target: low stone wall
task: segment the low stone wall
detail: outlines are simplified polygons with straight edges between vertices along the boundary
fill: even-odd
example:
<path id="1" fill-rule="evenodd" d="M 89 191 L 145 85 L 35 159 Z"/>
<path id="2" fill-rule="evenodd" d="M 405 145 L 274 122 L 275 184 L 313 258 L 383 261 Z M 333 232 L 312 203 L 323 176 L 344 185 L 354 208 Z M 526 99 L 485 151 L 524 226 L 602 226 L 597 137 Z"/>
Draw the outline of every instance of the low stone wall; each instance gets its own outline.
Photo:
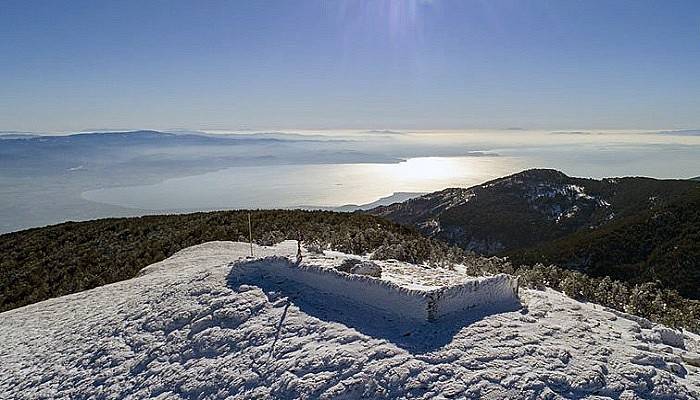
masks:
<path id="1" fill-rule="evenodd" d="M 517 302 L 517 282 L 515 277 L 503 274 L 492 276 L 475 278 L 460 284 L 424 290 L 404 287 L 390 281 L 368 276 L 344 273 L 332 268 L 303 263 L 299 265 L 283 257 L 268 257 L 252 261 L 234 263 L 232 272 L 243 280 L 246 274 L 262 274 L 270 278 L 282 278 L 297 282 L 313 288 L 358 302 L 370 307 L 379 309 L 407 319 L 434 320 L 448 314 L 475 308 L 485 308 L 502 309 Z"/>
<path id="2" fill-rule="evenodd" d="M 427 319 L 433 320 L 450 313 L 462 311 L 473 308 L 486 308 L 491 307 L 497 309 L 504 305 L 511 305 L 518 302 L 518 285 L 517 278 L 506 274 L 499 274 L 493 276 L 474 278 L 458 285 L 441 288 L 429 291 L 429 297 L 431 301 L 428 306 L 428 314 Z"/>

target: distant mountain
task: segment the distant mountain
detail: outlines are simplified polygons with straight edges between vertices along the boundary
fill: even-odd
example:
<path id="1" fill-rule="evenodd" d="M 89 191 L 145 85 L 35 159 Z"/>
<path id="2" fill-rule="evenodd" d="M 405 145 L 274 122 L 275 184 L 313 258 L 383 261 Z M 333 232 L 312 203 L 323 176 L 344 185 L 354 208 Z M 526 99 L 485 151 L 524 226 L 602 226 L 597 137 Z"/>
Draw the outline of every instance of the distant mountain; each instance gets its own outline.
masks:
<path id="1" fill-rule="evenodd" d="M 186 146 L 212 147 L 213 145 L 228 146 L 237 146 L 241 144 L 258 144 L 263 145 L 280 141 L 278 139 L 242 137 L 238 138 L 224 137 L 220 138 L 193 134 L 177 134 L 146 130 L 124 132 L 99 132 L 54 136 L 17 137 L 0 140 L 0 168 L 19 171 L 23 174 L 39 172 L 51 174 L 66 171 L 81 164 L 87 169 L 102 168 L 109 166 L 116 168 L 132 167 L 136 161 L 157 162 L 159 155 L 166 154 L 168 149 L 179 148 L 173 151 L 180 155 Z M 193 150 L 194 156 L 203 153 Z M 119 163 L 123 164 L 118 167 L 113 167 Z"/>
<path id="2" fill-rule="evenodd" d="M 0 133 L 0 140 L 7 140 L 26 139 L 35 138 L 41 136 L 39 135 L 27 133 Z"/>
<path id="3" fill-rule="evenodd" d="M 358 204 L 350 204 L 334 207 L 304 206 L 294 207 L 304 210 L 320 210 L 340 212 L 352 212 L 372 209 L 381 206 L 385 206 L 405 201 L 425 194 L 424 192 L 396 192 L 388 196 L 380 198 L 370 203 L 356 205 Z"/>
<path id="4" fill-rule="evenodd" d="M 36 144 L 43 143 L 67 143 L 72 144 L 91 143 L 136 143 L 142 141 L 152 141 L 156 140 L 165 141 L 196 141 L 204 143 L 220 142 L 233 143 L 231 139 L 246 140 L 257 140 L 276 141 L 280 139 L 270 137 L 250 135 L 209 135 L 204 133 L 192 132 L 185 132 L 173 133 L 150 130 L 138 130 L 134 131 L 102 132 L 83 132 L 66 135 L 44 135 L 22 134 L 8 133 L 10 134 L 0 134 L 0 137 L 7 139 L 31 139 L 30 143 Z"/>
<path id="5" fill-rule="evenodd" d="M 638 177 L 605 179 L 601 180 L 570 177 L 556 170 L 544 169 L 532 169 L 469 188 L 452 188 L 418 197 L 401 203 L 373 208 L 369 213 L 387 218 L 395 222 L 414 226 L 427 235 L 480 253 L 491 254 L 524 248 L 560 238 L 581 230 L 595 229 L 616 220 L 659 207 L 698 186 L 695 182 L 684 180 L 660 180 Z"/>
<path id="6" fill-rule="evenodd" d="M 51 136 L 55 138 L 77 138 L 98 137 L 103 138 L 107 137 L 112 138 L 135 138 L 139 137 L 144 138 L 159 138 L 176 136 L 175 134 L 151 130 L 138 130 L 136 131 L 127 131 L 105 132 L 83 132 L 65 136 Z"/>
<path id="7" fill-rule="evenodd" d="M 700 129 L 686 129 L 684 130 L 679 130 L 663 131 L 657 132 L 660 134 L 669 135 L 690 136 L 700 136 Z"/>
<path id="8" fill-rule="evenodd" d="M 381 198 L 373 202 L 365 204 L 359 205 L 351 204 L 338 207 L 334 208 L 333 211 L 344 212 L 351 212 L 361 210 L 366 210 L 374 208 L 381 206 L 389 205 L 402 202 L 419 196 L 425 194 L 418 192 L 396 192 L 391 195 Z"/>

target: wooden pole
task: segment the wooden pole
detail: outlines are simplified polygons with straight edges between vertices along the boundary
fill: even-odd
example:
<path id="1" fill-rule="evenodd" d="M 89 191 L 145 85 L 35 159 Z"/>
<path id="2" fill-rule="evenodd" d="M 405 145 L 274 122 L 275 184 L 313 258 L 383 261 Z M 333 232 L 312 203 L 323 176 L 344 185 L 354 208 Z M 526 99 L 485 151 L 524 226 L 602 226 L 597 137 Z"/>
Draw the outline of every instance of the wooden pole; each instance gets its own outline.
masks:
<path id="1" fill-rule="evenodd" d="M 298 247 L 297 256 L 297 265 L 301 264 L 302 258 L 302 254 L 301 245 L 302 239 L 301 232 L 299 231 L 297 231 L 297 238 L 298 236 L 297 243 Z"/>
<path id="2" fill-rule="evenodd" d="M 250 247 L 250 256 L 253 257 L 253 250 L 252 233 L 251 214 L 249 211 L 248 216 L 249 235 Z"/>

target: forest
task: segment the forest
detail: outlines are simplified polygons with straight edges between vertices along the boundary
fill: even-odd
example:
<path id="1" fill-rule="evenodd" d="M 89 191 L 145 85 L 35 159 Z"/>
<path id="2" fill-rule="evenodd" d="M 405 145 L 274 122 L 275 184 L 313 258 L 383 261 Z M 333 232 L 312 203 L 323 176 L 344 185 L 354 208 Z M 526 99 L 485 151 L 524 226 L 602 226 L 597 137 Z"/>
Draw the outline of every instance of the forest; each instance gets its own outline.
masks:
<path id="1" fill-rule="evenodd" d="M 135 277 L 143 267 L 164 259 L 184 248 L 201 243 L 218 240 L 248 241 L 248 211 L 219 211 L 188 214 L 103 219 L 81 222 L 72 222 L 0 235 L 0 312 L 52 298 Z M 396 259 L 415 263 L 449 266 L 455 263 L 466 264 L 470 273 L 476 275 L 504 272 L 519 275 L 523 284 L 535 288 L 551 287 L 579 300 L 593 302 L 675 327 L 700 332 L 700 301 L 684 298 L 677 291 L 666 289 L 658 282 L 631 283 L 613 279 L 608 276 L 591 276 L 578 271 L 540 263 L 513 263 L 503 258 L 481 256 L 421 235 L 415 229 L 393 223 L 378 217 L 356 213 L 337 213 L 325 211 L 275 210 L 250 210 L 254 242 L 267 246 L 286 239 L 301 239 L 308 248 L 319 251 L 330 249 L 357 254 L 371 253 L 374 259 Z"/>

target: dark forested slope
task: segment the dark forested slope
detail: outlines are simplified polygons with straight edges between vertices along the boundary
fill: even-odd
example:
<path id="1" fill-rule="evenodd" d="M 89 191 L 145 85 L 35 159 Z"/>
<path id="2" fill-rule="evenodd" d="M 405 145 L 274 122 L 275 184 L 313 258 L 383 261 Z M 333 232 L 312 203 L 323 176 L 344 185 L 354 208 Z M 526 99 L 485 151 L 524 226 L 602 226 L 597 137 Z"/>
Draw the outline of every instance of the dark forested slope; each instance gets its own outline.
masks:
<path id="1" fill-rule="evenodd" d="M 180 215 L 147 216 L 136 218 L 115 218 L 81 222 L 72 222 L 0 235 L 0 311 L 130 278 L 145 266 L 163 259 L 186 247 L 209 241 L 220 240 L 248 241 L 247 211 L 223 211 Z M 254 241 L 263 244 L 270 244 L 286 239 L 296 239 L 300 233 L 306 243 L 353 253 L 375 252 L 378 256 L 415 262 L 459 257 L 459 250 L 423 237 L 414 230 L 369 215 L 279 210 L 281 211 L 252 211 Z"/>
<path id="2" fill-rule="evenodd" d="M 682 295 L 691 298 L 700 299 L 700 187 L 662 207 L 650 209 L 592 230 L 585 230 L 532 248 L 517 250 L 507 254 L 517 264 L 550 263 L 581 270 L 592 276 L 605 276 L 634 283 L 653 281 L 660 281 L 664 287 L 677 289 Z"/>
<path id="3" fill-rule="evenodd" d="M 660 180 L 640 177 L 614 178 L 600 180 L 570 177 L 556 170 L 536 169 L 525 171 L 466 189 L 453 188 L 429 194 L 400 203 L 371 209 L 368 213 L 384 217 L 398 223 L 414 226 L 427 235 L 478 253 L 492 254 L 529 247 L 560 238 L 578 231 L 594 229 L 641 212 L 661 207 L 699 185 L 695 182 L 687 180 Z"/>
<path id="4" fill-rule="evenodd" d="M 687 298 L 700 299 L 700 183 L 690 180 L 662 180 L 634 177 L 597 180 L 569 177 L 556 170 L 529 170 L 467 189 L 447 189 L 404 202 L 373 209 L 370 213 L 388 218 L 396 222 L 414 226 L 429 236 L 466 249 L 489 254 L 507 255 L 516 264 L 524 265 L 537 263 L 554 264 L 596 277 L 609 277 L 634 284 L 658 281 L 662 287 L 676 290 Z"/>

